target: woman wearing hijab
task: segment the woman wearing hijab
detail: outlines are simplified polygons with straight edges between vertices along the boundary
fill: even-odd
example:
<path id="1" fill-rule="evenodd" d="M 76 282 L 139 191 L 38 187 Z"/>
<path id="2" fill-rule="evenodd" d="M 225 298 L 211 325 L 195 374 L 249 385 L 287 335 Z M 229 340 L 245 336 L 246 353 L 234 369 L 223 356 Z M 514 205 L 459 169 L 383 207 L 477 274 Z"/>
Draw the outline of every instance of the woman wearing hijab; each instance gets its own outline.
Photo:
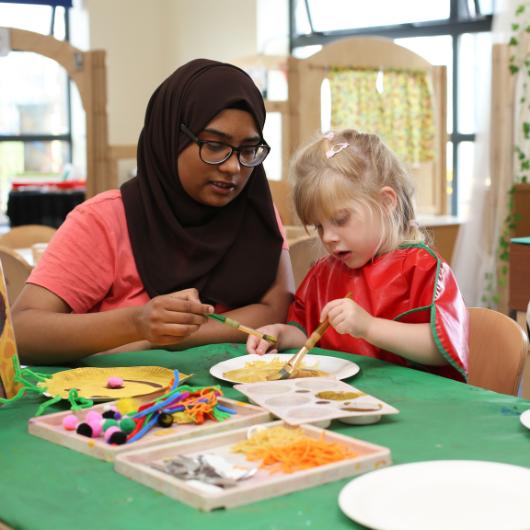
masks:
<path id="1" fill-rule="evenodd" d="M 24 362 L 45 364 L 69 361 L 100 351 L 143 349 L 162 346 L 184 348 L 212 342 L 244 341 L 243 334 L 204 317 L 214 310 L 254 327 L 285 319 L 293 288 L 291 266 L 281 224 L 274 207 L 262 163 L 270 149 L 261 135 L 266 115 L 261 95 L 248 74 L 232 65 L 201 59 L 184 64 L 158 87 L 149 101 L 137 151 L 138 175 L 115 190 L 106 191 L 86 201 L 71 212 L 50 243 L 12 309 L 19 353 Z"/>

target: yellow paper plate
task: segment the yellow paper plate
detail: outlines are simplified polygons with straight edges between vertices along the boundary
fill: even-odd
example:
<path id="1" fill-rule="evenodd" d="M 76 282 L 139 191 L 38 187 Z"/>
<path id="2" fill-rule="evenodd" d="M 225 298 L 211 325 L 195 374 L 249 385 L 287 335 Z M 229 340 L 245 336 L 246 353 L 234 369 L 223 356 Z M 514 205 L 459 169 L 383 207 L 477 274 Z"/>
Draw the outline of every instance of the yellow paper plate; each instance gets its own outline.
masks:
<path id="1" fill-rule="evenodd" d="M 96 401 L 101 401 L 132 397 L 139 397 L 162 392 L 168 388 L 173 376 L 173 370 L 157 366 L 137 366 L 135 367 L 123 367 L 101 368 L 89 367 L 67 370 L 56 373 L 40 385 L 46 388 L 46 393 L 51 396 L 59 396 L 66 400 L 71 389 L 76 389 L 79 396 Z M 107 382 L 110 376 L 122 378 L 124 382 L 123 388 L 107 388 Z M 192 376 L 180 373 L 180 382 Z"/>

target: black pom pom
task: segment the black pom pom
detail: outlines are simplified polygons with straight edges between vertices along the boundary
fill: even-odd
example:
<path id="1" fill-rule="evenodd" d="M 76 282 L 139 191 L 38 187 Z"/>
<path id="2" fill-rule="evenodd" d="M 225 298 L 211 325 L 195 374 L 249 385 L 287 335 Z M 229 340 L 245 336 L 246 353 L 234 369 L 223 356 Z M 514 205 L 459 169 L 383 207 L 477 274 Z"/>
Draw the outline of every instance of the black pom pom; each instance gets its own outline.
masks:
<path id="1" fill-rule="evenodd" d="M 76 433 L 88 437 L 92 437 L 93 431 L 92 427 L 87 423 L 81 423 L 77 426 Z"/>
<path id="2" fill-rule="evenodd" d="M 122 431 L 115 431 L 109 438 L 109 443 L 112 444 L 121 445 L 126 443 L 127 439 L 127 434 Z"/>
<path id="3" fill-rule="evenodd" d="M 173 416 L 170 414 L 162 412 L 163 413 L 160 413 L 157 420 L 157 424 L 161 427 L 167 428 L 171 426 L 173 423 Z"/>
<path id="4" fill-rule="evenodd" d="M 108 410 L 107 410 L 102 413 L 102 417 L 108 419 L 115 419 L 115 411 L 110 409 Z"/>

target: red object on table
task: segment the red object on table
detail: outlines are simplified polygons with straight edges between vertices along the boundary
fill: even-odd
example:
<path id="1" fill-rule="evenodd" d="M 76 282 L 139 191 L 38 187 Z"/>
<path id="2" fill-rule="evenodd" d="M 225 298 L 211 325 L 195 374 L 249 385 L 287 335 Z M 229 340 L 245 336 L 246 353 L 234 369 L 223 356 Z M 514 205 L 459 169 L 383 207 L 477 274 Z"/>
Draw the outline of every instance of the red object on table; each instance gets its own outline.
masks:
<path id="1" fill-rule="evenodd" d="M 20 190 L 26 188 L 37 188 L 56 189 L 60 190 L 81 189 L 85 189 L 86 185 L 86 181 L 82 180 L 74 180 L 70 181 L 61 181 L 57 182 L 53 181 L 33 182 L 12 182 L 12 190 Z"/>

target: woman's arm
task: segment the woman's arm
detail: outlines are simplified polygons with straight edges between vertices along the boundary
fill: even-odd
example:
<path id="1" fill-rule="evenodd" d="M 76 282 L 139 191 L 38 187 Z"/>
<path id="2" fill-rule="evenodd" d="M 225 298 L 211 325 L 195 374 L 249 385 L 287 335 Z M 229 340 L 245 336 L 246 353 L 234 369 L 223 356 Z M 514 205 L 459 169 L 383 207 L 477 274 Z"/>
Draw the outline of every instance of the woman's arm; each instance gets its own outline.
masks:
<path id="1" fill-rule="evenodd" d="M 214 310 L 211 306 L 200 303 L 196 289 L 191 289 L 153 298 L 146 305 L 117 309 L 98 313 L 72 314 L 69 306 L 59 297 L 50 291 L 37 285 L 27 284 L 22 291 L 12 310 L 15 333 L 19 353 L 23 362 L 34 364 L 52 364 L 70 362 L 90 354 L 114 348 L 137 341 L 145 340 L 158 345 L 173 344 L 197 330 L 206 320 L 205 314 Z"/>
<path id="2" fill-rule="evenodd" d="M 329 318 L 331 324 L 337 332 L 342 334 L 347 333 L 357 338 L 361 338 L 383 350 L 392 352 L 414 362 L 431 366 L 442 366 L 448 364 L 437 349 L 433 339 L 429 323 L 414 324 L 398 322 L 386 319 L 373 317 L 355 302 L 349 299 L 338 299 L 330 302 L 322 309 L 321 320 Z"/>
<path id="3" fill-rule="evenodd" d="M 229 311 L 223 314 L 247 326 L 257 328 L 271 323 L 284 322 L 286 318 L 288 308 L 293 296 L 294 284 L 291 262 L 288 250 L 282 250 L 276 278 L 273 284 L 258 303 L 256 303 Z M 210 319 L 207 323 L 190 336 L 176 344 L 174 349 L 183 349 L 204 344 L 227 342 L 245 342 L 247 338 L 246 334 Z"/>

